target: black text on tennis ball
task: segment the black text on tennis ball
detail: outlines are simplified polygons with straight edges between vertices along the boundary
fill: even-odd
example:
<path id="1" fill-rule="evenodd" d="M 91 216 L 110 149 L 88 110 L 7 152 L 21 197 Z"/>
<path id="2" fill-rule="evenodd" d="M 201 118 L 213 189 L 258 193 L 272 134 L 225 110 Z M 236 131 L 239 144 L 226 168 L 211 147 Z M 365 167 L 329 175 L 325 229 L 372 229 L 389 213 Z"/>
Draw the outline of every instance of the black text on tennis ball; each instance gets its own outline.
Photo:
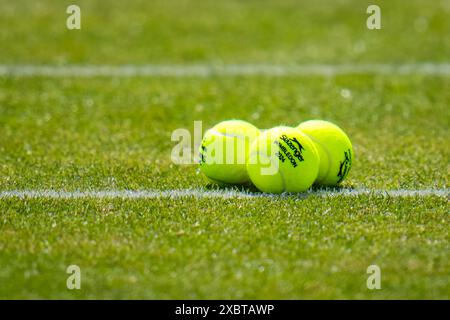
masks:
<path id="1" fill-rule="evenodd" d="M 247 171 L 251 181 L 260 190 L 268 193 L 299 192 L 303 192 L 310 188 L 317 176 L 319 168 L 319 158 L 318 153 L 311 139 L 300 131 L 294 128 L 281 126 L 273 128 L 262 133 L 253 143 L 250 149 L 247 164 Z"/>

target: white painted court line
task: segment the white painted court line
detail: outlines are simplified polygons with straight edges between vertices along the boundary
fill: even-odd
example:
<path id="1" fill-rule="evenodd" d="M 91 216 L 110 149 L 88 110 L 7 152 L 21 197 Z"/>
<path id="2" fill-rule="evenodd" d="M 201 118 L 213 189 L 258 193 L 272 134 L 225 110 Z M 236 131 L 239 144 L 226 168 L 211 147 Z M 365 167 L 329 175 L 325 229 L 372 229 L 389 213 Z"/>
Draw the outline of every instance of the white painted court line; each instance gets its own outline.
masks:
<path id="1" fill-rule="evenodd" d="M 261 75 L 282 77 L 287 76 L 317 75 L 328 76 L 350 74 L 409 75 L 415 74 L 439 76 L 450 76 L 450 62 L 436 63 L 401 64 L 283 64 L 173 64 L 159 65 L 155 64 L 135 65 L 12 65 L 0 65 L 0 76 L 30 77 L 34 76 L 57 77 L 159 77 L 163 76 L 170 77 L 197 77 L 220 76 L 256 76 Z"/>
<path id="2" fill-rule="evenodd" d="M 41 190 L 18 190 L 0 191 L 0 199 L 150 199 L 201 198 L 240 199 L 263 198 L 278 198 L 288 196 L 287 194 L 277 195 L 245 192 L 230 190 L 220 190 L 210 191 L 198 189 L 177 189 L 173 190 L 118 190 L 84 191 Z M 450 189 L 435 189 L 407 190 L 403 189 L 395 190 L 347 189 L 337 191 L 327 190 L 312 191 L 301 194 L 292 195 L 301 198 L 312 196 L 329 197 L 341 197 L 376 196 L 397 198 L 414 197 L 428 197 L 432 196 L 449 198 L 450 193 Z"/>

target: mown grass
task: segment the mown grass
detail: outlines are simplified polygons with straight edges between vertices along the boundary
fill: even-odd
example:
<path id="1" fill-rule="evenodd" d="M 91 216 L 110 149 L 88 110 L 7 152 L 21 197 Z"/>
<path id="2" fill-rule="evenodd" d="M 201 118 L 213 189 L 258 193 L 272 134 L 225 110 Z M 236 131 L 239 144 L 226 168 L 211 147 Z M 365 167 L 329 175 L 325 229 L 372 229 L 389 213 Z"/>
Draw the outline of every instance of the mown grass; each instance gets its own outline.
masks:
<path id="1" fill-rule="evenodd" d="M 448 298 L 448 200 L 431 197 L 406 199 L 369 197 L 325 199 L 313 196 L 308 198 L 284 198 L 243 200 L 179 199 L 126 201 L 116 200 L 1 200 L 2 297 L 29 298 Z M 1 79 L 1 131 L 0 190 L 25 189 L 60 189 L 67 190 L 209 188 L 207 180 L 197 173 L 197 165 L 181 166 L 172 164 L 170 133 L 178 127 L 190 129 L 194 120 L 203 119 L 205 128 L 224 118 L 232 117 L 248 119 L 263 128 L 283 123 L 293 125 L 307 118 L 326 118 L 339 123 L 349 134 L 355 146 L 356 160 L 346 187 L 387 189 L 446 188 L 448 183 L 447 115 L 447 78 L 417 77 L 342 76 L 335 78 L 309 77 L 283 78 L 141 79 L 88 79 Z M 383 291 L 373 292 L 365 288 L 366 268 L 371 264 L 378 264 L 383 270 Z M 76 263 L 83 269 L 83 289 L 79 292 L 67 291 L 65 267 Z M 340 96 L 343 89 L 351 91 L 351 98 Z"/>
<path id="2" fill-rule="evenodd" d="M 14 200 L 2 201 L 1 266 L 2 282 L 0 296 L 13 298 L 272 298 L 448 298 L 448 223 L 447 200 L 435 198 L 387 199 L 372 197 L 323 199 L 316 197 L 301 200 L 292 197 L 283 199 L 219 200 L 196 199 L 133 201 L 76 201 Z M 69 264 L 78 264 L 82 271 L 82 291 L 70 291 L 65 288 L 66 269 Z M 382 291 L 371 291 L 366 288 L 366 268 L 373 263 L 379 265 L 382 271 Z"/>
<path id="3" fill-rule="evenodd" d="M 185 128 L 193 133 L 193 120 L 203 120 L 203 130 L 226 118 L 239 118 L 247 120 L 262 128 L 284 124 L 294 126 L 307 119 L 320 118 L 334 121 L 347 131 L 355 147 L 356 161 L 346 186 L 373 188 L 445 188 L 448 184 L 448 123 L 449 79 L 439 77 L 389 77 L 363 76 L 272 78 L 268 77 L 185 79 L 164 78 L 146 79 L 87 79 L 6 78 L 0 79 L 1 94 L 0 101 L 1 165 L 0 187 L 4 189 L 49 188 L 73 189 L 118 188 L 140 189 L 144 188 L 167 189 L 205 186 L 206 181 L 196 173 L 197 166 L 176 166 L 171 159 L 171 152 L 176 143 L 171 141 L 171 133 L 177 128 Z M 351 97 L 341 95 L 342 90 L 349 90 Z"/>
<path id="4" fill-rule="evenodd" d="M 401 0 L 367 1 L 349 0 L 285 1 L 263 0 L 199 0 L 135 0 L 106 3 L 100 0 L 76 0 L 82 11 L 82 23 L 80 32 L 66 30 L 66 8 L 74 1 L 61 1 L 41 0 L 31 3 L 26 0 L 7 1 L 0 0 L 0 43 L 3 43 L 0 58 L 1 63 L 105 63 L 116 64 L 209 62 L 285 62 L 315 63 L 360 62 L 388 62 L 397 63 L 421 61 L 447 61 L 450 54 L 450 41 L 444 37 L 450 28 L 449 16 L 450 8 L 446 0 L 429 2 L 418 0 L 405 2 Z M 366 9 L 371 4 L 378 4 L 382 11 L 382 28 L 379 32 L 366 29 Z"/>

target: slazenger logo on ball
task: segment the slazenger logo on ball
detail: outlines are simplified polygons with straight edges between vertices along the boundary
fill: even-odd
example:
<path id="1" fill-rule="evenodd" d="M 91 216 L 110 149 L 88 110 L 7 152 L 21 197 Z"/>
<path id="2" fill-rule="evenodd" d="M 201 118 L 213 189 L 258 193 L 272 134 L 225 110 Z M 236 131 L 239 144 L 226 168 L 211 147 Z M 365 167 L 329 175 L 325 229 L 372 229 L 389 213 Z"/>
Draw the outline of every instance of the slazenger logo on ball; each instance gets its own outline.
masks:
<path id="1" fill-rule="evenodd" d="M 297 167 L 297 163 L 295 159 L 296 158 L 297 158 L 299 162 L 304 161 L 304 156 L 303 158 L 302 152 L 304 148 L 298 140 L 294 137 L 295 138 L 290 138 L 285 135 L 282 135 L 279 140 L 283 141 L 293 152 L 293 156 L 285 146 L 278 141 L 277 140 L 274 142 L 289 160 L 294 168 Z M 280 161 L 284 162 L 285 158 L 282 154 L 278 152 L 277 155 L 280 160 Z"/>
<path id="2" fill-rule="evenodd" d="M 294 155 L 300 162 L 305 160 L 304 159 L 302 153 L 302 152 L 304 149 L 304 148 L 301 144 L 295 137 L 293 138 L 289 138 L 285 135 L 284 135 L 280 138 L 294 151 Z M 296 143 L 298 147 L 297 147 L 293 144 Z"/>

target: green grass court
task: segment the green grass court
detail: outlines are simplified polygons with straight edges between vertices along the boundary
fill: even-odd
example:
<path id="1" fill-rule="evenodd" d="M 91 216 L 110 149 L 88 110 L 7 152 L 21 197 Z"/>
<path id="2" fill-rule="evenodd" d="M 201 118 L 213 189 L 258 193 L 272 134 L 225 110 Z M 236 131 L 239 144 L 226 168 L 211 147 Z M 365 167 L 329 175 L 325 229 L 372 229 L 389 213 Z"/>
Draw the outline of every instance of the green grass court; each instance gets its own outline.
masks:
<path id="1" fill-rule="evenodd" d="M 206 299 L 450 299 L 449 196 L 425 195 L 398 197 L 371 195 L 322 197 L 312 191 L 307 197 L 293 195 L 247 198 L 170 197 L 150 199 L 60 199 L 0 197 L 0 299 L 110 299 Z M 281 124 L 294 126 L 307 119 L 320 118 L 333 121 L 346 131 L 354 144 L 355 160 L 344 189 L 449 191 L 450 74 L 384 74 L 367 72 L 360 74 L 321 75 L 175 76 L 24 76 L 0 75 L 0 192 L 18 190 L 94 191 L 99 190 L 216 190 L 194 165 L 176 165 L 171 162 L 171 133 L 179 127 L 192 131 L 195 120 L 203 121 L 204 130 L 225 119 L 240 118 L 266 129 Z M 65 26 L 66 7 L 73 2 L 0 0 L 0 66 L 126 65 L 188 65 L 271 64 L 275 65 L 346 64 L 448 64 L 450 55 L 450 5 L 448 1 L 375 1 L 382 9 L 382 30 L 366 29 L 368 1 L 253 1 L 189 1 L 185 0 L 108 2 L 104 1 L 76 1 L 82 12 L 82 30 L 68 31 Z M 82 268 L 82 290 L 66 289 L 67 267 L 73 263 Z M 366 268 L 375 263 L 382 271 L 382 290 L 368 290 Z"/>

